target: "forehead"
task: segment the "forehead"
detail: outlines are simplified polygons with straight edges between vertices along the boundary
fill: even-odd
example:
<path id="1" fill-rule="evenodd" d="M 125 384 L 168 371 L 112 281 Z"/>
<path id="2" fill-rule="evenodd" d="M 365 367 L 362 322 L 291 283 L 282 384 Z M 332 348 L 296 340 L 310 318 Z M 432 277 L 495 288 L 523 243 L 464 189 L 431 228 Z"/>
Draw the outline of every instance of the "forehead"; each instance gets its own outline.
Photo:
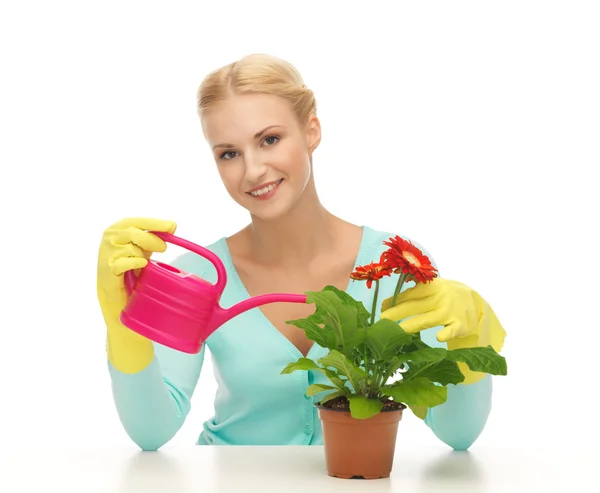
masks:
<path id="1" fill-rule="evenodd" d="M 270 95 L 258 94 L 249 94 L 247 95 L 235 95 L 214 107 L 202 117 L 202 128 L 205 136 L 211 145 L 223 142 L 230 142 L 238 140 L 252 138 L 256 132 L 270 125 L 281 125 L 290 127 L 297 124 L 295 116 L 289 103 L 285 99 Z"/>

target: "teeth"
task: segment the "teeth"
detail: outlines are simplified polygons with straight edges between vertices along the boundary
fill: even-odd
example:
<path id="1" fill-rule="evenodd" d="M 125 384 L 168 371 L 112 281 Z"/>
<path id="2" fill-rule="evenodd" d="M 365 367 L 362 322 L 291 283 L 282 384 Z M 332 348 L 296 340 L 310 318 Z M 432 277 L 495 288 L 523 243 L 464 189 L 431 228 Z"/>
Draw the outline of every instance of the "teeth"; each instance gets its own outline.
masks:
<path id="1" fill-rule="evenodd" d="M 279 183 L 279 182 L 274 183 L 276 184 L 272 184 L 267 187 L 264 188 L 256 191 L 250 192 L 252 196 L 259 196 L 268 192 L 274 189 Z"/>

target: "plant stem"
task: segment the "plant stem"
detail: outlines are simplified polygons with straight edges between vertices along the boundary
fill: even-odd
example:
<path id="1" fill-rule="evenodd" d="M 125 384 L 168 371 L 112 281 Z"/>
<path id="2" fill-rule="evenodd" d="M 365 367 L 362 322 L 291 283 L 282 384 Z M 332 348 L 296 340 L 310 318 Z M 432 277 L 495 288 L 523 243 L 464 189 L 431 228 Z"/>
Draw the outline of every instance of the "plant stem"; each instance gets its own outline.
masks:
<path id="1" fill-rule="evenodd" d="M 376 308 L 379 289 L 379 280 L 375 280 L 375 289 L 371 312 L 370 325 L 374 325 L 375 316 L 375 312 Z M 364 364 L 364 369 L 366 373 L 368 373 L 368 369 L 367 346 L 366 342 L 367 336 L 367 331 L 368 327 L 365 325 L 365 340 L 363 360 Z"/>
<path id="2" fill-rule="evenodd" d="M 385 372 L 382 372 L 380 386 L 382 386 L 386 384 L 387 380 L 393 376 L 400 368 L 403 364 L 399 365 L 401 366 L 397 365 L 392 366 L 392 368 Z"/>
<path id="3" fill-rule="evenodd" d="M 399 293 L 404 282 L 407 276 L 406 274 L 402 273 L 399 277 L 396 287 L 394 291 L 391 307 L 395 306 L 398 294 Z"/>
<path id="4" fill-rule="evenodd" d="M 371 319 L 370 324 L 372 325 L 374 324 L 376 307 L 377 305 L 377 301 L 379 289 L 379 280 L 375 280 L 375 291 L 372 306 L 371 315 Z"/>
<path id="5" fill-rule="evenodd" d="M 382 371 L 381 372 L 379 376 L 379 381 L 377 382 L 377 386 L 379 389 L 385 385 L 389 377 L 388 374 L 388 372 Z"/>

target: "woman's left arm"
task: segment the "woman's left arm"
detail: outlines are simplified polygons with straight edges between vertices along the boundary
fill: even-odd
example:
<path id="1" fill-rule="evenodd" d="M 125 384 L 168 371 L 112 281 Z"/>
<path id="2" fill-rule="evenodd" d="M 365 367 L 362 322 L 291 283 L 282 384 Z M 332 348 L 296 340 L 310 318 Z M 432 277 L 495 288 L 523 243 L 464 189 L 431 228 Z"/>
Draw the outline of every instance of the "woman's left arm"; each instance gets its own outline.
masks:
<path id="1" fill-rule="evenodd" d="M 492 375 L 486 375 L 483 379 L 471 384 L 448 385 L 448 398 L 444 404 L 430 408 L 425 419 L 425 423 L 440 440 L 456 450 L 467 450 L 479 437 L 485 426 L 492 407 Z"/>
<path id="2" fill-rule="evenodd" d="M 499 353 L 503 345 L 506 333 L 491 307 L 478 293 L 461 283 L 439 278 L 426 284 L 420 283 L 399 293 L 395 306 L 390 307 L 391 297 L 383 302 L 381 317 L 397 321 L 406 332 L 421 332 L 423 341 L 433 347 L 446 347 L 450 349 L 491 346 Z M 492 400 L 492 375 L 471 371 L 463 362 L 458 364 L 465 378 L 462 383 L 448 386 L 447 400 L 443 404 L 430 408 L 425 418 L 425 422 L 438 438 L 456 450 L 466 450 L 474 443 L 483 430 L 491 410 Z"/>
<path id="3" fill-rule="evenodd" d="M 424 420 L 427 425 L 439 439 L 455 450 L 467 450 L 477 439 L 485 427 L 492 405 L 492 375 L 486 375 L 483 379 L 471 384 L 448 385 L 447 401 L 443 404 L 430 408 Z"/>
<path id="4" fill-rule="evenodd" d="M 447 385 L 447 399 L 444 404 L 430 408 L 424 420 L 425 424 L 432 430 L 436 437 L 455 450 L 467 450 L 478 438 L 484 429 L 492 407 L 493 376 L 486 374 L 475 382 L 466 384 L 464 383 Z M 444 327 L 436 327 L 422 331 L 421 335 L 422 341 L 432 347 L 447 347 L 447 343 L 439 342 L 436 337 L 437 332 Z"/>

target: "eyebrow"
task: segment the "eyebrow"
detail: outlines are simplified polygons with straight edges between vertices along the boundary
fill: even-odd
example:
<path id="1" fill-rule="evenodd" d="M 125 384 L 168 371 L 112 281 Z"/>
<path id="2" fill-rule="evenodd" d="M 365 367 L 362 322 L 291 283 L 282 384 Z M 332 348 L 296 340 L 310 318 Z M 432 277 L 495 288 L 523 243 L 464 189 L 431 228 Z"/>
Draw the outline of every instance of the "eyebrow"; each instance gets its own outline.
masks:
<path id="1" fill-rule="evenodd" d="M 285 128 L 284 126 L 280 125 L 271 125 L 264 128 L 258 132 L 254 135 L 254 139 L 258 139 L 259 138 L 267 131 L 273 128 L 278 127 Z M 219 147 L 227 148 L 231 148 L 236 147 L 231 144 L 225 143 L 221 144 L 218 144 L 214 146 L 213 145 L 213 150 Z"/>

